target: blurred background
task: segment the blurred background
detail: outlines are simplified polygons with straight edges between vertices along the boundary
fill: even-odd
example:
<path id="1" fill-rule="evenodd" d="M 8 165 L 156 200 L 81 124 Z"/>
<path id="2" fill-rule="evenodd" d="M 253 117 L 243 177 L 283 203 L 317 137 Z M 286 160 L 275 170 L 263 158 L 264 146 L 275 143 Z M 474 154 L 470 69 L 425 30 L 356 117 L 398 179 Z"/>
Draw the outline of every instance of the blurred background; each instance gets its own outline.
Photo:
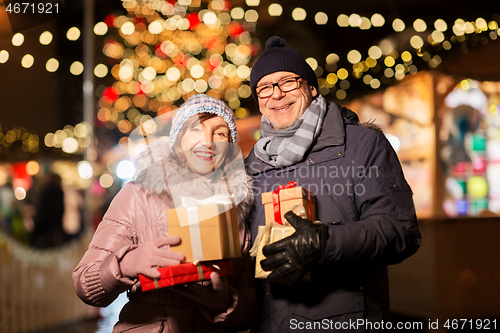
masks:
<path id="1" fill-rule="evenodd" d="M 174 110 L 193 94 L 202 93 L 224 99 L 237 115 L 240 146 L 247 155 L 260 135 L 260 115 L 249 86 L 249 73 L 269 37 L 276 35 L 284 38 L 289 46 L 299 50 L 316 73 L 321 95 L 355 111 L 362 121 L 374 121 L 379 124 L 398 155 L 413 193 L 424 243 L 415 256 L 390 268 L 391 308 L 395 319 L 428 324 L 429 319 L 491 319 L 490 331 L 500 330 L 500 217 L 500 7 L 497 0 L 383 0 L 379 1 L 217 0 L 139 0 L 31 1 L 23 3 L 0 0 L 0 332 L 109 332 L 123 299 L 106 309 L 89 308 L 73 294 L 70 275 L 83 254 L 94 231 L 115 194 L 134 172 L 131 157 L 134 147 L 128 137 L 139 126 L 148 136 L 167 126 Z"/>

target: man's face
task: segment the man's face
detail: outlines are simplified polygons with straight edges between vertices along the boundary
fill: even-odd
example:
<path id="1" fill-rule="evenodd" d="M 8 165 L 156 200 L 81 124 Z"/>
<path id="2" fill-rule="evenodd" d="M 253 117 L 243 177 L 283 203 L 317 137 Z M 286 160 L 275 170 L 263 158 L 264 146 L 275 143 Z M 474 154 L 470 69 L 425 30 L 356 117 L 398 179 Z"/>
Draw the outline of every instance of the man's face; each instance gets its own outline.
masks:
<path id="1" fill-rule="evenodd" d="M 271 96 L 264 98 L 258 98 L 258 102 L 260 111 L 271 123 L 274 129 L 283 129 L 292 126 L 304 113 L 311 103 L 313 98 L 317 95 L 317 90 L 308 84 L 307 80 L 300 78 L 298 81 L 300 85 L 297 89 L 284 93 L 276 85 Z M 257 87 L 268 84 L 272 84 L 284 79 L 298 77 L 296 73 L 280 71 L 265 76 L 258 82 Z"/>

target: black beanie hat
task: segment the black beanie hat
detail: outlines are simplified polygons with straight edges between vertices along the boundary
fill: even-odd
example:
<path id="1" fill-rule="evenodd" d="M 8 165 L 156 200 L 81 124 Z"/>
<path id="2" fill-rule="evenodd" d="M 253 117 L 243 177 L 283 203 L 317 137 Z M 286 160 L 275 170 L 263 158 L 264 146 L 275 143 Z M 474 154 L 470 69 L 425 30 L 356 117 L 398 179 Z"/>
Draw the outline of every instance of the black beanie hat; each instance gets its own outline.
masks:
<path id="1" fill-rule="evenodd" d="M 252 94 L 255 100 L 258 101 L 258 97 L 256 93 L 256 88 L 259 81 L 265 76 L 274 72 L 283 71 L 291 72 L 296 74 L 307 80 L 309 84 L 313 86 L 318 90 L 318 83 L 315 73 L 309 65 L 298 51 L 287 46 L 285 41 L 279 37 L 275 36 L 268 39 L 265 46 L 265 50 L 256 61 L 251 70 L 250 78 L 250 82 Z"/>

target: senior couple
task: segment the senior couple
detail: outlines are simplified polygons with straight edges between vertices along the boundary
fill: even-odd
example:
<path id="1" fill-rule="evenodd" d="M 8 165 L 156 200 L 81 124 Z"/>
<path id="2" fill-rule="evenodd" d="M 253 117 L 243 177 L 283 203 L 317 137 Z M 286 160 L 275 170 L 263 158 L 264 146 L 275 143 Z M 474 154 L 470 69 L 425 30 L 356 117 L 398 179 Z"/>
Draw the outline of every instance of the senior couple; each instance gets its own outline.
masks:
<path id="1" fill-rule="evenodd" d="M 138 159 L 136 175 L 115 197 L 94 235 L 88 250 L 72 275 L 76 293 L 85 302 L 94 306 L 108 306 L 121 292 L 128 291 L 129 301 L 122 310 L 113 332 L 235 332 L 249 330 L 253 332 L 332 331 L 340 323 L 362 320 L 377 322 L 390 320 L 387 265 L 399 263 L 419 249 L 420 241 L 412 195 L 394 150 L 381 132 L 362 125 L 354 112 L 324 99 L 319 93 L 316 75 L 297 50 L 290 48 L 280 37 L 271 37 L 266 44 L 266 48 L 252 68 L 250 79 L 252 93 L 262 114 L 262 135 L 245 161 L 245 168 L 230 168 L 230 161 L 236 150 L 236 126 L 232 110 L 220 101 L 202 94 L 193 96 L 179 108 L 173 120 L 169 141 L 158 140 Z M 225 191 L 231 193 L 237 204 L 242 256 L 233 260 L 233 275 L 224 277 L 212 272 L 210 283 L 189 284 L 142 292 L 138 279 L 139 273 L 154 280 L 161 274 L 154 268 L 179 264 L 186 258 L 173 247 L 181 241 L 178 236 L 168 236 L 166 210 L 174 207 L 177 193 L 202 199 Z M 296 230 L 292 235 L 264 247 L 265 260 L 261 261 L 262 269 L 271 272 L 266 280 L 254 280 L 254 262 L 248 253 L 260 225 L 265 225 L 264 210 L 260 195 L 290 181 L 310 190 L 317 196 L 317 224 L 289 212 L 284 216 Z M 314 169 L 354 167 L 377 169 L 376 175 L 347 173 L 337 177 L 328 177 Z M 357 185 L 358 191 L 331 191 L 347 184 Z M 354 332 L 370 331 L 369 327 L 355 327 Z M 300 168 L 310 170 L 306 176 L 295 171 Z M 306 282 L 305 275 L 315 277 Z"/>

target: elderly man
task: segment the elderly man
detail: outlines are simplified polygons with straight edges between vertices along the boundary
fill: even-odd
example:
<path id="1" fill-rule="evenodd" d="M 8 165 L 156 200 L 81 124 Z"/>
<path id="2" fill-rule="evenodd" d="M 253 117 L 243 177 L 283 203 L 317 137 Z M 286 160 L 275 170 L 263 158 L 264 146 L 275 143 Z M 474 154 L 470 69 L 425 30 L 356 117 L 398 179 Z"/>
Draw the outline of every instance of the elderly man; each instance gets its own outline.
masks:
<path id="1" fill-rule="evenodd" d="M 332 102 L 327 103 L 319 93 L 316 75 L 298 51 L 288 47 L 280 37 L 271 37 L 266 44 L 266 48 L 252 68 L 250 79 L 252 92 L 262 114 L 262 135 L 246 160 L 247 170 L 255 181 L 256 203 L 251 220 L 252 238 L 256 237 L 258 226 L 265 224 L 261 193 L 276 190 L 278 185 L 294 181 L 316 195 L 318 225 L 289 212 L 284 216 L 296 229 L 294 234 L 277 242 L 265 246 L 263 250 L 266 259 L 261 261 L 262 269 L 271 272 L 266 280 L 261 280 L 258 285 L 260 315 L 254 327 L 254 332 L 326 331 L 359 332 L 382 330 L 389 320 L 389 297 L 387 265 L 398 263 L 416 252 L 420 244 L 420 239 L 411 190 L 405 179 L 397 156 L 383 134 L 371 126 L 363 126 L 355 113 Z"/>

